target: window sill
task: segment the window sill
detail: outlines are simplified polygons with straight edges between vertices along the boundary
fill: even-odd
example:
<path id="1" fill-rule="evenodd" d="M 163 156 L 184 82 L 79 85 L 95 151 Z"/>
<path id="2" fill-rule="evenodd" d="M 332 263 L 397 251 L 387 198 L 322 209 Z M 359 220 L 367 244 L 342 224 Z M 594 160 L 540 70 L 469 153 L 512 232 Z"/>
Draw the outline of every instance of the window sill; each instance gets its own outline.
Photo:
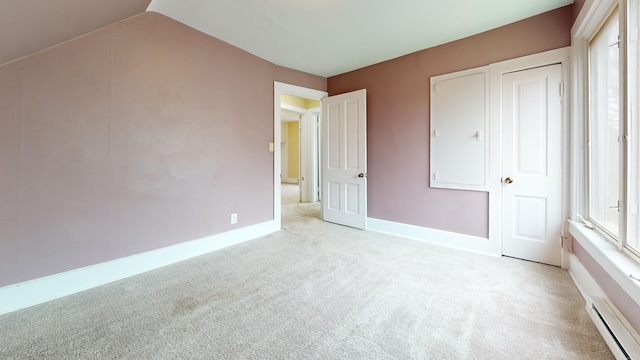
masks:
<path id="1" fill-rule="evenodd" d="M 640 281 L 636 280 L 631 277 L 640 278 L 640 265 L 623 252 L 619 251 L 616 247 L 595 231 L 586 227 L 579 222 L 569 221 L 569 232 L 580 245 L 592 256 L 608 275 L 612 277 L 621 288 L 640 306 Z"/>

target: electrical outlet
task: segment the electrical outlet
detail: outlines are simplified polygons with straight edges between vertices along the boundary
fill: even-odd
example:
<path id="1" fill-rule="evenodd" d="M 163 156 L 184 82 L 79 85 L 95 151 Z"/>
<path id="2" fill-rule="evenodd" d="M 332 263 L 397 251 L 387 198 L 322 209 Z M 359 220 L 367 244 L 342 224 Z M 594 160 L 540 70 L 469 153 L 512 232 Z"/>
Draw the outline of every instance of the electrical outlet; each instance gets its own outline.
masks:
<path id="1" fill-rule="evenodd" d="M 237 213 L 232 213 L 231 216 L 231 224 L 236 224 L 238 220 L 238 216 Z"/>

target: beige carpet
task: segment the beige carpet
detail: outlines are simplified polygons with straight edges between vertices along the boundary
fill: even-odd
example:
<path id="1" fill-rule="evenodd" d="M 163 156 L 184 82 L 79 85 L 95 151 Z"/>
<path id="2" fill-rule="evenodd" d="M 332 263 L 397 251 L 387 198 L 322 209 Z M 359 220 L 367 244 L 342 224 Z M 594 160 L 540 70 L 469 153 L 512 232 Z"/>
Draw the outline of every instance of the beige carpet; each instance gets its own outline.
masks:
<path id="1" fill-rule="evenodd" d="M 405 239 L 323 223 L 318 204 L 298 204 L 290 199 L 283 202 L 283 231 L 174 265 L 31 308 L 0 316 L 0 359 L 155 359 L 178 358 L 203 359 L 613 359 L 611 354 L 584 310 L 584 303 L 566 271 L 553 267 L 507 258 L 496 258 L 443 248 Z"/>

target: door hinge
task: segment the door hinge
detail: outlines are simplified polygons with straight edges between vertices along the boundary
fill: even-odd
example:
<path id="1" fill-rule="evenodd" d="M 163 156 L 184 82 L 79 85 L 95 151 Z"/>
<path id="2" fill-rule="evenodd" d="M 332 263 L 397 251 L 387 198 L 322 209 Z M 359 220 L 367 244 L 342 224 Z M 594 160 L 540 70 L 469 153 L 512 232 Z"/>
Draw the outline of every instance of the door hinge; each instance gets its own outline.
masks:
<path id="1" fill-rule="evenodd" d="M 560 246 L 561 248 L 565 248 L 565 245 L 569 239 L 568 240 L 568 236 L 564 235 L 560 235 Z"/>

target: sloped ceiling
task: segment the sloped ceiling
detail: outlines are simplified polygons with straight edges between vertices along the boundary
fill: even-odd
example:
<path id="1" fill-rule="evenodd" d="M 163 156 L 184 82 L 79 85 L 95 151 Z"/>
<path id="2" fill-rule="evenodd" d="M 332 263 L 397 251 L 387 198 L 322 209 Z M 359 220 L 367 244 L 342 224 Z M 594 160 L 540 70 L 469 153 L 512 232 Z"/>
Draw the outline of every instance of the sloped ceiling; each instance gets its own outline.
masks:
<path id="1" fill-rule="evenodd" d="M 21 57 L 29 55 L 116 22 L 145 11 L 151 0 L 1 0 L 0 5 L 0 65 Z"/>
<path id="2" fill-rule="evenodd" d="M 573 0 L 405 0 L 393 2 L 386 0 L 61 0 L 1 0 L 0 5 L 0 65 L 31 54 L 148 10 L 158 12 L 279 65 L 326 77 L 342 73 L 479 33 L 573 3 Z"/>
<path id="3" fill-rule="evenodd" d="M 352 70 L 486 31 L 573 3 L 573 0 L 413 0 L 390 1 L 386 0 L 152 0 L 148 10 L 159 12 L 206 33 L 279 65 L 327 77 Z"/>

